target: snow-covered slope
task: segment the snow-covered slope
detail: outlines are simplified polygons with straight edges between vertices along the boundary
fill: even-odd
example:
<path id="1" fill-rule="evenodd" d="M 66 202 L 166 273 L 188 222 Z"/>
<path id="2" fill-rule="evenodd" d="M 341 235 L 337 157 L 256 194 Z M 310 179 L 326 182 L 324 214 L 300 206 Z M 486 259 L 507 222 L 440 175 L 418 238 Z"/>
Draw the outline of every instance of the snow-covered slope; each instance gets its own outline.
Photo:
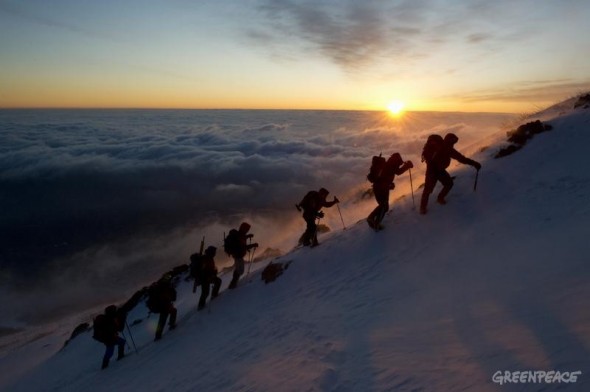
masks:
<path id="1" fill-rule="evenodd" d="M 140 304 L 128 319 L 143 321 L 131 327 L 139 351 L 103 371 L 99 370 L 104 347 L 84 333 L 58 352 L 71 328 L 26 342 L 5 344 L 0 362 L 0 388 L 10 391 L 380 391 L 590 390 L 590 240 L 590 155 L 590 110 L 572 110 L 573 104 L 552 114 L 538 114 L 555 129 L 535 136 L 521 151 L 501 159 L 490 159 L 494 145 L 473 157 L 483 163 L 477 190 L 473 193 L 474 170 L 465 166 L 451 167 L 457 181 L 444 207 L 431 202 L 428 216 L 419 216 L 409 195 L 399 200 L 399 188 L 392 194 L 392 210 L 385 220 L 385 231 L 373 233 L 363 221 L 320 237 L 321 246 L 296 250 L 276 261 L 293 260 L 287 271 L 272 284 L 261 283 L 258 270 L 246 277 L 237 291 L 224 291 L 208 310 L 196 312 L 197 295 L 191 294 L 189 283 L 179 286 L 179 327 L 153 343 L 155 316 L 146 320 L 147 310 Z M 576 383 L 511 384 L 501 386 L 491 380 L 497 371 L 582 371 Z M 325 213 L 337 214 L 334 208 Z"/>

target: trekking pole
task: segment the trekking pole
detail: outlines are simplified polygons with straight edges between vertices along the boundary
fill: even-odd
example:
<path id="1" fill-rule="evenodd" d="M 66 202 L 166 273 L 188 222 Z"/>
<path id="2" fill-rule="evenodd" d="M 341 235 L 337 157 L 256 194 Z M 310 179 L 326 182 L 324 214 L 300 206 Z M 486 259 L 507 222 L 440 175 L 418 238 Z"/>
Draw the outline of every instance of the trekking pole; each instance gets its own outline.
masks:
<path id="1" fill-rule="evenodd" d="M 246 276 L 246 278 L 249 274 L 251 269 L 252 259 L 252 253 L 251 249 L 253 248 L 249 248 L 248 251 L 248 268 Z M 250 246 L 252 242 L 252 237 L 249 237 L 248 239 L 249 241 Z"/>
<path id="2" fill-rule="evenodd" d="M 125 341 L 125 346 L 129 351 L 131 348 L 131 347 L 127 339 L 127 337 L 124 331 L 125 330 L 121 331 L 122 336 Z"/>
<path id="3" fill-rule="evenodd" d="M 126 326 L 129 333 L 130 338 L 132 342 L 134 349 L 136 353 L 137 355 L 138 353 L 138 351 L 131 332 L 130 328 L 126 320 L 125 322 Z"/>
<path id="4" fill-rule="evenodd" d="M 413 207 L 414 209 L 416 208 L 415 203 L 414 195 L 413 184 L 411 168 L 409 170 L 409 174 L 411 186 L 412 199 L 413 203 Z"/>
<path id="5" fill-rule="evenodd" d="M 337 208 L 337 209 L 339 213 L 343 227 L 343 230 L 346 230 L 346 226 L 345 226 L 341 212 L 339 207 L 339 203 L 336 204 Z"/>
<path id="6" fill-rule="evenodd" d="M 252 251 L 250 255 L 249 267 L 248 269 L 247 276 L 249 275 L 251 268 L 251 267 L 253 263 L 254 255 L 257 248 L 255 246 Z"/>
<path id="7" fill-rule="evenodd" d="M 477 186 L 478 181 L 479 169 L 476 171 L 476 175 L 474 185 L 473 191 L 476 192 Z"/>

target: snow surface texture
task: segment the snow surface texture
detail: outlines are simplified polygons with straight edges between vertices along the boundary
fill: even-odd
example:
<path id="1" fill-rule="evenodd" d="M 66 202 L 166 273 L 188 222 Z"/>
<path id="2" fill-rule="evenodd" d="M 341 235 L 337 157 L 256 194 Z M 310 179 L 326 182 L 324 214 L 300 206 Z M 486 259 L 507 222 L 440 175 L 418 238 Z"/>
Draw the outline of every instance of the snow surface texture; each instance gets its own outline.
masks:
<path id="1" fill-rule="evenodd" d="M 471 157 L 483 162 L 477 192 L 473 193 L 474 170 L 468 166 L 451 166 L 456 182 L 445 207 L 437 204 L 432 196 L 428 216 L 417 214 L 409 194 L 398 200 L 399 188 L 392 194 L 392 211 L 385 217 L 383 231 L 375 234 L 363 221 L 321 236 L 319 248 L 300 248 L 275 261 L 294 260 L 285 273 L 274 282 L 265 285 L 260 279 L 260 268 L 244 278 L 236 291 L 226 291 L 229 275 L 224 276 L 221 296 L 204 311 L 196 312 L 197 295 L 191 293 L 191 283 L 181 282 L 178 295 L 179 325 L 175 331 L 165 331 L 162 341 L 153 342 L 156 317 L 146 318 L 148 312 L 142 303 L 131 312 L 128 321 L 142 320 L 130 328 L 139 350 L 101 372 L 100 363 L 104 348 L 85 332 L 60 350 L 74 325 L 55 326 L 52 334 L 22 337 L 22 341 L 3 342 L 0 363 L 0 389 L 13 391 L 419 391 L 590 390 L 590 268 L 588 264 L 590 216 L 590 158 L 588 154 L 590 110 L 573 109 L 573 104 L 541 113 L 538 117 L 554 126 L 553 130 L 536 136 L 521 151 L 501 159 L 490 159 L 506 135 L 499 135 L 495 144 L 473 145 L 473 152 L 491 146 Z M 500 385 L 491 380 L 496 371 L 582 371 L 576 383 Z"/>

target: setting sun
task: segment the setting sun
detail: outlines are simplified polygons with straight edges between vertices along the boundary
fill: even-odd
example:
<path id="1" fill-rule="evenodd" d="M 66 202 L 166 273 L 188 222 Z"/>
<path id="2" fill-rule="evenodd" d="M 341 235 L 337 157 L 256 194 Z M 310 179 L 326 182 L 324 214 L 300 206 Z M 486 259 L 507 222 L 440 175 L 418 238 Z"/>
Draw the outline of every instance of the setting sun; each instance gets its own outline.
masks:
<path id="1" fill-rule="evenodd" d="M 404 104 L 403 102 L 398 100 L 395 100 L 390 102 L 387 106 L 387 108 L 390 113 L 391 114 L 396 116 L 401 114 L 402 113 L 404 108 Z"/>

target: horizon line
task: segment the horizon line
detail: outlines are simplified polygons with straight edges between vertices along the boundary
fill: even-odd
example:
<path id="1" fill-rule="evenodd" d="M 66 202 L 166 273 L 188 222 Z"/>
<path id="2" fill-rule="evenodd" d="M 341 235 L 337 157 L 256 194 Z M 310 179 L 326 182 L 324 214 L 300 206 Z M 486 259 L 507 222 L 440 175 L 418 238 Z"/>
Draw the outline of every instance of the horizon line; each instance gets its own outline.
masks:
<path id="1" fill-rule="evenodd" d="M 387 113 L 388 109 L 339 109 L 317 108 L 295 108 L 291 109 L 283 108 L 200 108 L 178 107 L 0 107 L 0 111 L 5 110 L 189 110 L 234 111 L 330 111 L 353 112 L 378 112 Z M 420 113 L 431 112 L 446 113 L 479 113 L 502 114 L 509 114 L 520 115 L 520 111 L 513 112 L 497 111 L 483 111 L 439 110 L 404 110 L 403 113 Z"/>

